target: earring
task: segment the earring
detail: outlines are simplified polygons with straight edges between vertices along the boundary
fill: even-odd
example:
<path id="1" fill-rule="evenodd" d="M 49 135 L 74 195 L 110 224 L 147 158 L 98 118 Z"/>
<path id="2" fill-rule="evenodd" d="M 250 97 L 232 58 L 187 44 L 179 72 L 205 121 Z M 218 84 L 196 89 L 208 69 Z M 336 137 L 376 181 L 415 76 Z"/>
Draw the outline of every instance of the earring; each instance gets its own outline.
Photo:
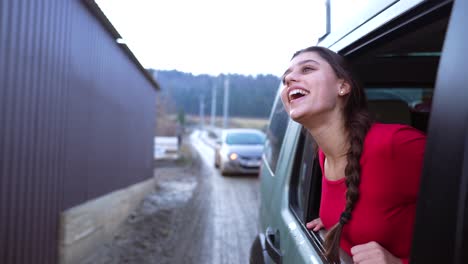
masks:
<path id="1" fill-rule="evenodd" d="M 341 96 L 344 92 L 342 89 L 340 92 Z"/>

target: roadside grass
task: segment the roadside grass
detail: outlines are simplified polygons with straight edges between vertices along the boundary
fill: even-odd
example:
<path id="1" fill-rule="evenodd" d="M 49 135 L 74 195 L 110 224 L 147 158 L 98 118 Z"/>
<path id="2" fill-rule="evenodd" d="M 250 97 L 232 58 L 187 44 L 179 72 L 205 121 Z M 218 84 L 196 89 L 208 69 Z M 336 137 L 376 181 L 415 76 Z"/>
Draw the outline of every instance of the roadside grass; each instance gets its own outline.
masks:
<path id="1" fill-rule="evenodd" d="M 230 119 L 230 127 L 235 128 L 254 128 L 259 129 L 264 131 L 268 125 L 268 121 L 270 121 L 266 118 L 247 118 L 235 117 Z"/>

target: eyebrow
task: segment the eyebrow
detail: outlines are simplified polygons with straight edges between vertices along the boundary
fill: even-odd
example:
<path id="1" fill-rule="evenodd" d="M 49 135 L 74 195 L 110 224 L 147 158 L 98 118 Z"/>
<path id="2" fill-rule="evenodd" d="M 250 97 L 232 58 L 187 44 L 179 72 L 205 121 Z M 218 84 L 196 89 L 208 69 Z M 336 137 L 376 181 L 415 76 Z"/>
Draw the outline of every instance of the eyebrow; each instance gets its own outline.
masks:
<path id="1" fill-rule="evenodd" d="M 309 59 L 301 61 L 297 64 L 300 65 L 306 64 L 311 62 L 319 65 L 321 64 L 315 60 L 311 59 Z M 292 68 L 288 68 L 283 74 L 281 79 L 284 80 L 284 77 L 293 70 L 290 69 Z"/>

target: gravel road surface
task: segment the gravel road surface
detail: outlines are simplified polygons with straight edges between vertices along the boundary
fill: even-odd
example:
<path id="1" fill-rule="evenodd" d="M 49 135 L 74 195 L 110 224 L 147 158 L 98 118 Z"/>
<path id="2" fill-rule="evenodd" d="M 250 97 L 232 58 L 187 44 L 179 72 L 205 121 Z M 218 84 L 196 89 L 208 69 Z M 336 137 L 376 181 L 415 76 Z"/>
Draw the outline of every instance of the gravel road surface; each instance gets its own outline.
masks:
<path id="1" fill-rule="evenodd" d="M 137 263 L 141 264 L 150 263 L 196 263 L 231 264 L 248 263 L 250 245 L 257 233 L 259 197 L 258 191 L 259 183 L 256 175 L 221 176 L 219 172 L 213 167 L 214 152 L 203 132 L 196 131 L 187 137 L 188 143 L 183 146 L 181 159 L 172 161 L 157 161 L 155 165 L 156 186 L 154 191 L 146 197 L 137 210 L 132 213 L 116 234 L 112 242 L 103 246 L 97 253 L 89 258 L 86 263 Z"/>

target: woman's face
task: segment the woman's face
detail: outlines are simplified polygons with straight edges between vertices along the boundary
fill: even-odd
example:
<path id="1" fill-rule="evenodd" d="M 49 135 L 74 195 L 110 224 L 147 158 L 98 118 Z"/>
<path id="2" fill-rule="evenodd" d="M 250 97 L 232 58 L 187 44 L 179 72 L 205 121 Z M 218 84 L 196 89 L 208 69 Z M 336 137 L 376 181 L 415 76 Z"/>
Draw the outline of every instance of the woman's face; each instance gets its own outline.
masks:
<path id="1" fill-rule="evenodd" d="M 344 85 L 343 80 L 337 78 L 333 70 L 326 60 L 322 59 L 316 52 L 303 52 L 292 59 L 289 67 L 285 72 L 283 76 L 283 88 L 281 92 L 281 97 L 285 109 L 291 118 L 297 122 L 304 124 L 308 120 L 310 120 L 327 113 L 339 113 L 339 97 L 348 93 L 349 89 L 348 85 Z"/>

